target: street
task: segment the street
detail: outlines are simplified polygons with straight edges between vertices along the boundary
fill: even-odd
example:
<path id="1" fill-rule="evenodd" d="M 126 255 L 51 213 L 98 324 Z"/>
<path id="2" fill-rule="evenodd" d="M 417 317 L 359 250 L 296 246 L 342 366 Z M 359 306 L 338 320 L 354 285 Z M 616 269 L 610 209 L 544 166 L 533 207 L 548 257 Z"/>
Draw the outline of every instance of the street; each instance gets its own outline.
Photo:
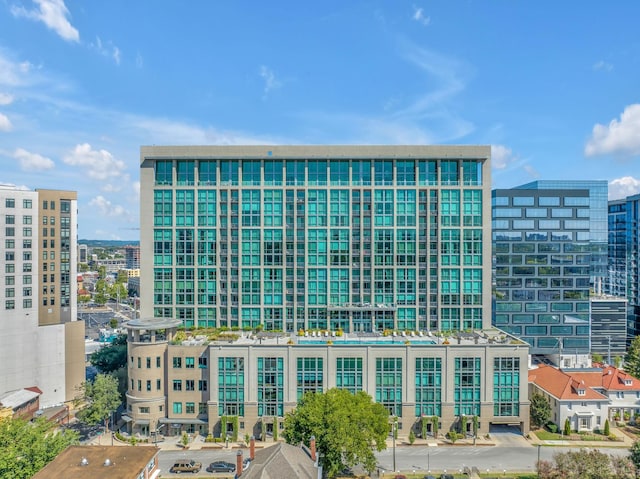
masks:
<path id="1" fill-rule="evenodd" d="M 465 466 L 476 467 L 481 471 L 489 471 L 493 473 L 516 471 L 522 472 L 535 471 L 535 464 L 538 458 L 538 448 L 533 446 L 521 447 L 499 446 L 441 446 L 437 447 L 421 446 L 404 446 L 396 448 L 396 469 L 401 471 L 432 472 L 460 472 Z M 197 476 L 208 477 L 227 477 L 225 473 L 213 474 L 205 472 L 207 465 L 216 460 L 224 460 L 235 464 L 238 449 L 218 449 L 212 450 L 160 451 L 160 466 L 163 478 L 177 476 L 168 472 L 172 464 L 179 459 L 193 459 L 203 463 L 202 472 Z M 389 471 L 393 470 L 393 449 L 390 448 L 377 454 L 380 470 Z M 554 454 L 577 449 L 568 447 L 557 447 L 541 446 L 539 450 L 541 460 L 551 460 Z M 598 448 L 602 452 L 618 456 L 629 454 L 626 448 Z M 248 449 L 243 449 L 243 454 L 248 455 Z"/>

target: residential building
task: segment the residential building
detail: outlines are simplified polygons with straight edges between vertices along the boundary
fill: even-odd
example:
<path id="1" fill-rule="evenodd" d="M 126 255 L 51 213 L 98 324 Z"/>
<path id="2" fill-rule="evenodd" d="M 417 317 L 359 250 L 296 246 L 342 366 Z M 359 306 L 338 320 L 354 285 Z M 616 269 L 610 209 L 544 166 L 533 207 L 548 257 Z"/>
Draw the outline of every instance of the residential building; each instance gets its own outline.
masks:
<path id="1" fill-rule="evenodd" d="M 0 188 L 0 242 L 2 249 L 1 268 L 4 273 L 0 287 L 0 307 L 2 320 L 0 324 L 0 393 L 35 386 L 41 390 L 40 405 L 45 407 L 72 400 L 77 395 L 77 388 L 84 379 L 84 323 L 77 320 L 76 272 L 77 258 L 77 201 L 75 192 L 51 190 L 28 190 L 3 184 Z"/>
<path id="2" fill-rule="evenodd" d="M 565 367 L 574 367 L 588 364 L 591 347 L 590 306 L 590 288 L 592 248 L 590 226 L 590 189 L 533 189 L 515 188 L 493 190 L 493 244 L 495 259 L 495 312 L 494 325 L 528 342 L 531 346 L 531 354 L 550 355 Z"/>
<path id="3" fill-rule="evenodd" d="M 249 461 L 249 468 L 245 470 L 242 451 L 238 452 L 236 460 L 236 478 L 249 479 L 257 479 L 283 477 L 315 479 L 322 476 L 322 469 L 318 464 L 315 449 L 315 439 L 312 439 L 311 448 L 292 445 L 282 442 L 278 442 L 273 446 L 261 449 L 257 451 L 250 445 Z"/>
<path id="4" fill-rule="evenodd" d="M 519 380 L 526 372 L 528 346 L 491 328 L 490 148 L 485 146 L 244 146 L 160 147 L 141 148 L 141 319 L 129 323 L 129 389 L 127 393 L 129 427 L 132 432 L 174 434 L 184 430 L 221 434 L 225 425 L 239 423 L 235 432 L 252 433 L 259 427 L 277 430 L 286 411 L 291 410 L 305 388 L 319 390 L 340 386 L 366 391 L 401 419 L 401 431 L 408 432 L 424 414 L 438 416 L 447 428 L 463 415 L 480 415 L 481 430 L 488 431 L 491 423 L 519 423 L 528 427 L 526 388 Z M 209 344 L 197 334 L 187 342 L 174 338 L 179 328 L 223 327 L 238 331 L 242 337 Z M 365 344 L 327 342 L 333 332 L 355 341 L 369 337 Z M 316 336 L 317 345 L 296 336 L 301 332 Z M 257 328 L 274 335 L 249 337 Z M 500 376 L 515 382 L 502 384 Z"/>
<path id="5" fill-rule="evenodd" d="M 136 270 L 140 268 L 140 249 L 139 245 L 128 245 L 124 247 L 125 253 L 126 269 L 132 270 Z"/>
<path id="6" fill-rule="evenodd" d="M 78 445 L 68 447 L 53 460 L 36 474 L 32 479 L 155 479 L 159 477 L 161 472 L 158 466 L 158 459 L 159 448 L 148 446 L 143 447 L 121 446 Z"/>
<path id="7" fill-rule="evenodd" d="M 529 371 L 530 393 L 537 392 L 548 398 L 552 409 L 552 421 L 562 428 L 566 419 L 569 419 L 572 431 L 590 431 L 604 428 L 605 421 L 626 421 L 635 420 L 640 414 L 640 381 L 614 366 L 595 364 L 592 368 L 561 370 L 545 364 Z"/>
<path id="8" fill-rule="evenodd" d="M 39 398 L 42 393 L 43 392 L 36 387 L 31 387 L 18 390 L 6 392 L 0 396 L 0 409 L 6 408 L 10 410 L 9 416 L 22 418 L 26 420 L 30 420 L 33 419 L 36 413 L 40 408 L 39 403 Z"/>

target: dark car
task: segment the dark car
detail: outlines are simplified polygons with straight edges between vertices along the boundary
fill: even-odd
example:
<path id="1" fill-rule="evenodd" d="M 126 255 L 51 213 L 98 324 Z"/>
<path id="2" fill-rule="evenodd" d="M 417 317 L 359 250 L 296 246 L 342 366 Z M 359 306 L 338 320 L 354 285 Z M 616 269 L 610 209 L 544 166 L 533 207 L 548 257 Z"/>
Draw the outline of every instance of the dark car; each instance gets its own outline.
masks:
<path id="1" fill-rule="evenodd" d="M 206 469 L 207 472 L 231 472 L 235 471 L 236 466 L 232 463 L 224 461 L 215 461 L 210 464 Z"/>
<path id="2" fill-rule="evenodd" d="M 175 463 L 170 469 L 171 474 L 172 473 L 189 472 L 194 473 L 198 473 L 203 465 L 199 462 L 195 462 L 194 460 L 180 460 Z"/>
<path id="3" fill-rule="evenodd" d="M 435 476 L 431 475 L 427 475 L 422 479 L 436 479 Z"/>
<path id="4" fill-rule="evenodd" d="M 451 474 L 443 474 L 439 477 L 441 477 L 441 479 L 454 479 L 454 476 Z"/>

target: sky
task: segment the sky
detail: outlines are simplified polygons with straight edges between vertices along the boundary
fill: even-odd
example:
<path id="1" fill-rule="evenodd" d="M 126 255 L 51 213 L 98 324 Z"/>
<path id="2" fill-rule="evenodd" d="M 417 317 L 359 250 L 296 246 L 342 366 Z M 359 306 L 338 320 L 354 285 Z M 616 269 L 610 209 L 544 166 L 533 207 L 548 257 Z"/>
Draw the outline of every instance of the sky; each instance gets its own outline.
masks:
<path id="1" fill-rule="evenodd" d="M 139 166 L 141 145 L 352 144 L 479 144 L 492 146 L 492 188 L 509 188 L 535 180 L 608 180 L 610 200 L 640 193 L 640 37 L 637 24 L 640 1 L 624 0 L 614 3 L 586 0 L 580 2 L 492 0 L 477 1 L 331 0 L 319 2 L 218 0 L 99 1 L 71 0 L 0 0 L 0 182 L 30 189 L 42 188 L 78 191 L 78 239 L 139 239 Z"/>

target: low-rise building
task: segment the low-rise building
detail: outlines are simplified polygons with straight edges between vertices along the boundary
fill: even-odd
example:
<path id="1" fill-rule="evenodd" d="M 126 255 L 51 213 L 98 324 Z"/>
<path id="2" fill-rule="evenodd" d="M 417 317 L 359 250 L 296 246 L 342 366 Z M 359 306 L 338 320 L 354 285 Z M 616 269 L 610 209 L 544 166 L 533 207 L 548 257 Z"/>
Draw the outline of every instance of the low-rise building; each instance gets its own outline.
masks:
<path id="1" fill-rule="evenodd" d="M 147 446 L 142 447 L 126 446 L 83 446 L 77 445 L 68 447 L 51 462 L 36 474 L 32 479 L 155 479 L 159 477 L 160 471 L 158 464 L 158 458 L 159 448 Z"/>

